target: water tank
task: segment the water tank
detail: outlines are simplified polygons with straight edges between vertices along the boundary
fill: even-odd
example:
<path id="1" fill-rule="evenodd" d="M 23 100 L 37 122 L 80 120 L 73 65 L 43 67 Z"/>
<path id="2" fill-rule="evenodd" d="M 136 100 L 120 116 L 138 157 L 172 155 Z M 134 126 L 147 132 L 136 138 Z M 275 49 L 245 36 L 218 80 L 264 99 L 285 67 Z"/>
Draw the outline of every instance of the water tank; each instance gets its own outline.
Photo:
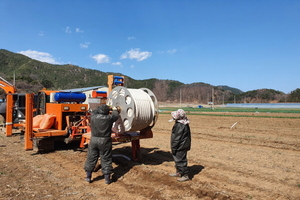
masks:
<path id="1" fill-rule="evenodd" d="M 57 102 L 75 102 L 79 103 L 80 102 L 84 102 L 86 99 L 86 95 L 84 93 L 72 92 L 56 92 L 54 96 L 54 100 Z"/>

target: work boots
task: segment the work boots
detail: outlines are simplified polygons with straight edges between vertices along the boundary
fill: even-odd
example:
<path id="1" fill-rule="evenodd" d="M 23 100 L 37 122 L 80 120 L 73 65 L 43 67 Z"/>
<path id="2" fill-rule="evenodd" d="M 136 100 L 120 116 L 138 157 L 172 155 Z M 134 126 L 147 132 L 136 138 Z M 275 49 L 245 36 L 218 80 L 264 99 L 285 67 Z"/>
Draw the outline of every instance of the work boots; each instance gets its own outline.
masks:
<path id="1" fill-rule="evenodd" d="M 105 174 L 104 176 L 105 180 L 105 184 L 109 184 L 113 182 L 112 181 L 110 175 L 111 174 Z"/>
<path id="2" fill-rule="evenodd" d="M 169 176 L 174 177 L 181 177 L 181 174 L 176 172 L 177 173 L 169 174 Z"/>
<path id="3" fill-rule="evenodd" d="M 177 180 L 177 181 L 182 182 L 190 180 L 187 174 L 185 175 L 184 175 L 178 179 Z"/>
<path id="4" fill-rule="evenodd" d="M 92 172 L 86 172 L 86 176 L 85 181 L 89 183 L 91 183 Z"/>

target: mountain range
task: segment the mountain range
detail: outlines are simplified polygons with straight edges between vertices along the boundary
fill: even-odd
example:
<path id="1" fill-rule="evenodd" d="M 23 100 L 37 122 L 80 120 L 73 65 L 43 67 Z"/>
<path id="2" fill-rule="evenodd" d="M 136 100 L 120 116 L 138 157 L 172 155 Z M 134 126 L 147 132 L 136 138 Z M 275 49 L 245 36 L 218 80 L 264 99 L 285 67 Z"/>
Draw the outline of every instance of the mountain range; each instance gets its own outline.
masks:
<path id="1" fill-rule="evenodd" d="M 175 80 L 163 80 L 154 78 L 142 80 L 136 80 L 128 76 L 118 73 L 103 72 L 98 70 L 89 69 L 70 64 L 62 65 L 56 65 L 47 63 L 32 59 L 24 55 L 8 51 L 4 49 L 0 49 L 0 76 L 12 83 L 14 80 L 18 93 L 34 93 L 43 88 L 56 90 L 63 89 L 67 89 L 97 86 L 107 86 L 107 76 L 111 74 L 125 77 L 124 86 L 128 88 L 148 88 L 154 93 L 159 102 L 168 102 L 172 103 L 179 102 L 205 104 L 209 102 L 214 102 L 214 104 L 235 103 L 259 103 L 288 101 L 289 95 L 282 92 L 271 89 L 262 89 L 244 92 L 238 89 L 227 86 L 214 86 L 206 83 L 200 82 L 189 84 L 185 84 Z M 1 90 L 0 97 L 5 95 Z"/>

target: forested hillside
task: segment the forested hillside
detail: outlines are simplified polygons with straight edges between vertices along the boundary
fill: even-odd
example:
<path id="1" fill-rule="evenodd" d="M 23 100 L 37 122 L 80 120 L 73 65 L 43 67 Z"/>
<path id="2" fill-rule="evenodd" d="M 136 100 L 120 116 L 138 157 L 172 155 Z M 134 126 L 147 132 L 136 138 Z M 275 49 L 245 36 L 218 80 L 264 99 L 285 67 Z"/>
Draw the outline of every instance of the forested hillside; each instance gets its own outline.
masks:
<path id="1" fill-rule="evenodd" d="M 0 76 L 13 83 L 15 76 L 15 85 L 19 93 L 36 92 L 44 87 L 48 89 L 66 89 L 96 86 L 107 86 L 107 75 L 111 74 L 118 75 L 123 75 L 116 73 L 102 72 L 98 70 L 88 69 L 73 65 L 55 65 L 35 60 L 21 54 L 15 53 L 2 49 L 0 51 Z M 213 86 L 209 84 L 200 82 L 190 84 L 186 84 L 173 80 L 160 80 L 155 78 L 143 80 L 136 80 L 125 75 L 125 86 L 129 88 L 139 88 L 146 87 L 153 91 L 159 102 L 173 102 L 194 103 L 205 104 L 212 101 L 216 104 L 246 102 L 277 102 L 296 101 L 300 100 L 299 94 L 296 90 L 291 93 L 295 96 L 271 89 L 265 89 L 243 92 L 236 88 L 232 88 L 228 86 Z M 2 97 L 5 95 L 1 89 L 0 96 Z"/>

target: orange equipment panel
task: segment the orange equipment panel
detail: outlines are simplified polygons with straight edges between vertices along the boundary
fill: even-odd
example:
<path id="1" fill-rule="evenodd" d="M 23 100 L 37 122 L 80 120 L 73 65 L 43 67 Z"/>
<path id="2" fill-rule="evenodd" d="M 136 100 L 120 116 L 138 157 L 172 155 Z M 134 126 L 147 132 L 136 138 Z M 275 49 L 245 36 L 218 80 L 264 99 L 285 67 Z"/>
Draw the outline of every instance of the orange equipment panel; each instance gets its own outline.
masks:
<path id="1" fill-rule="evenodd" d="M 50 103 L 46 103 L 46 113 L 48 114 L 52 114 L 56 116 L 56 120 L 54 126 L 55 129 L 60 130 L 64 129 L 63 124 L 63 119 L 64 121 L 66 116 L 63 116 L 64 113 L 68 113 L 83 112 L 87 111 L 88 107 L 88 105 L 86 104 L 64 104 Z"/>

